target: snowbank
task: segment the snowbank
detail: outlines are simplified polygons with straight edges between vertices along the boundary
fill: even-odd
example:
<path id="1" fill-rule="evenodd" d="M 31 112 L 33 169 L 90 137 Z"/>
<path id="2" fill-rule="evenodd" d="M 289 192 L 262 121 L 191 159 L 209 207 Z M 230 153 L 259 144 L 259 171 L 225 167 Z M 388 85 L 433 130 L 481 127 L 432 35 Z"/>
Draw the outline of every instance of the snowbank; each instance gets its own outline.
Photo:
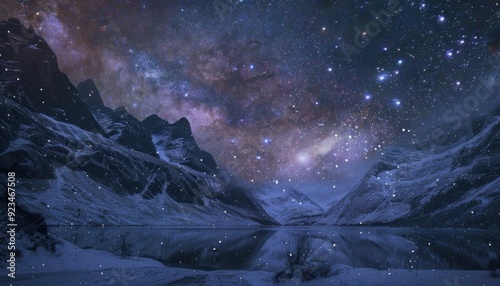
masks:
<path id="1" fill-rule="evenodd" d="M 20 259 L 15 279 L 7 279 L 6 275 L 2 275 L 1 283 L 7 282 L 13 285 L 158 285 L 277 285 L 272 283 L 274 272 L 240 270 L 234 271 L 221 270 L 215 271 L 206 271 L 167 267 L 156 261 L 148 258 L 121 258 L 107 252 L 89 249 L 81 249 L 66 241 L 62 241 L 56 256 L 40 248 L 35 252 L 25 252 Z M 432 270 L 411 271 L 402 269 L 379 270 L 363 268 L 355 268 L 347 266 L 335 266 L 340 274 L 324 279 L 306 282 L 292 280 L 280 285 L 382 285 L 386 286 L 395 285 L 442 285 L 446 286 L 489 285 L 498 285 L 500 278 L 492 278 L 488 271 Z"/>

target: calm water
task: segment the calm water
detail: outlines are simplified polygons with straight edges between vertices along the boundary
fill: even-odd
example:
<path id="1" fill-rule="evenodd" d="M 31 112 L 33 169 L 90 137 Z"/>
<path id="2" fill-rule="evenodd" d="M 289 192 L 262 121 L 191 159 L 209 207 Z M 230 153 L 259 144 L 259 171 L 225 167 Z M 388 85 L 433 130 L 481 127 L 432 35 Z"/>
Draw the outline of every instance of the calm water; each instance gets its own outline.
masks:
<path id="1" fill-rule="evenodd" d="M 360 268 L 395 269 L 467 269 L 472 270 L 485 269 L 489 259 L 500 254 L 500 231 L 405 229 L 371 228 L 317 227 L 244 228 L 130 227 L 96 227 L 74 226 L 72 227 L 50 227 L 51 232 L 79 246 L 109 251 L 119 255 L 149 257 L 171 266 L 210 270 L 215 269 L 235 269 L 276 271 L 285 264 L 288 255 L 301 255 L 311 261 L 322 261 L 333 264 L 342 264 Z"/>

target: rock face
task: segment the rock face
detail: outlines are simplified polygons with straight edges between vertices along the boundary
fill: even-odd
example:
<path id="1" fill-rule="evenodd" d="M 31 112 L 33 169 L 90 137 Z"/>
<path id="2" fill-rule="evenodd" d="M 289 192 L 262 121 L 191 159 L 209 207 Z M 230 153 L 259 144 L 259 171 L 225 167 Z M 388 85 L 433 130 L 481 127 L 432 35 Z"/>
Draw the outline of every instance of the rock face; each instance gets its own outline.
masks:
<path id="1" fill-rule="evenodd" d="M 16 243 L 10 246 L 16 247 L 8 249 L 7 246 L 0 252 L 4 257 L 8 258 L 10 252 L 16 252 L 16 259 L 23 256 L 26 251 L 36 251 L 40 248 L 43 248 L 52 253 L 56 252 L 57 240 L 48 234 L 48 229 L 44 219 L 40 214 L 33 213 L 23 207 L 16 205 L 15 212 L 15 223 L 18 225 L 14 227 L 15 231 Z M 0 193 L 0 202 L 5 206 L 12 202 L 9 198 L 6 190 Z M 11 227 L 5 223 L 0 226 L 0 231 L 5 234 L 6 242 L 9 235 L 8 231 L 11 231 Z M 7 182 L 7 177 L 5 173 L 0 175 L 0 179 L 3 185 L 2 188 L 7 189 L 7 184 L 2 182 Z M 3 206 L 0 210 L 0 216 L 7 218 L 8 216 L 8 208 Z M 5 268 L 9 266 L 6 258 L 0 262 L 0 266 Z"/>
<path id="2" fill-rule="evenodd" d="M 89 80 L 82 83 L 76 89 L 58 69 L 55 56 L 42 38 L 31 34 L 15 20 L 0 23 L 0 64 L 2 68 L 0 75 L 0 167 L 1 171 L 14 170 L 18 181 L 17 194 L 24 199 L 19 202 L 25 208 L 43 215 L 48 224 L 113 224 L 212 225 L 216 224 L 239 225 L 278 224 L 265 211 L 248 189 L 222 177 L 212 156 L 198 147 L 191 133 L 189 122 L 185 118 L 171 124 L 155 115 L 141 122 L 131 115 L 123 108 L 112 109 L 105 107 L 95 85 Z M 10 33 L 23 36 L 12 41 Z"/>
<path id="3" fill-rule="evenodd" d="M 186 118 L 182 118 L 172 124 L 169 123 L 155 115 L 151 115 L 143 121 L 143 124 L 148 131 L 152 135 L 152 139 L 160 157 L 169 162 L 186 166 L 203 173 L 209 174 L 213 174 L 218 172 L 217 164 L 211 154 L 205 151 L 200 149 L 196 143 L 192 134 L 190 124 Z"/>
<path id="4" fill-rule="evenodd" d="M 85 130 L 96 132 L 103 131 L 95 120 L 87 107 L 80 99 L 77 91 L 65 74 L 59 71 L 56 56 L 45 41 L 31 29 L 27 29 L 21 25 L 17 19 L 0 22 L 0 59 L 2 63 L 0 67 L 4 73 L 3 88 L 10 91 L 22 90 L 22 93 L 10 93 L 18 97 L 23 106 L 55 118 L 61 121 L 73 124 Z"/>
<path id="5" fill-rule="evenodd" d="M 145 128 L 141 122 L 129 113 L 124 107 L 120 107 L 113 109 L 105 107 L 98 90 L 91 78 L 77 85 L 77 87 L 81 100 L 86 103 L 93 115 L 104 130 L 107 137 L 115 141 L 128 148 L 153 156 L 158 157 L 157 151 L 151 139 L 151 135 Z"/>
<path id="6" fill-rule="evenodd" d="M 100 94 L 93 80 L 90 78 L 80 83 L 76 87 L 78 91 L 80 99 L 91 109 L 99 111 L 105 107 Z"/>
<path id="7" fill-rule="evenodd" d="M 400 226 L 443 227 L 484 228 L 498 229 L 500 225 L 499 215 L 500 205 L 500 107 L 498 100 L 491 102 L 492 109 L 475 117 L 455 133 L 464 134 L 460 139 L 432 150 L 418 149 L 411 147 L 394 147 L 384 152 L 382 157 L 365 175 L 358 185 L 342 199 L 331 207 L 320 223 L 342 225 L 377 224 Z"/>

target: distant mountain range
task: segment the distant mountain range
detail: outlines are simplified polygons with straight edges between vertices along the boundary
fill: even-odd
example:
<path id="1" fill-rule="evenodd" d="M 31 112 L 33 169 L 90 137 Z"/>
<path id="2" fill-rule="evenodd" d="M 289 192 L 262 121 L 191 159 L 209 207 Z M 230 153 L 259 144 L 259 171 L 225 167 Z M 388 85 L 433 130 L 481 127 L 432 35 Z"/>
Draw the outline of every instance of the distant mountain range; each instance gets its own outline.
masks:
<path id="1" fill-rule="evenodd" d="M 331 207 L 319 223 L 335 225 L 378 225 L 422 227 L 487 228 L 500 229 L 500 101 L 498 95 L 500 91 L 496 91 L 485 110 L 474 115 L 459 128 L 448 128 L 450 132 L 458 136 L 448 136 L 456 139 L 440 144 L 435 144 L 433 148 L 417 148 L 413 146 L 394 146 L 385 150 L 380 160 L 374 164 L 352 191 Z"/>
<path id="2" fill-rule="evenodd" d="M 207 225 L 253 226 L 264 225 L 377 225 L 433 227 L 498 228 L 500 220 L 500 105 L 496 96 L 489 109 L 462 126 L 458 139 L 433 149 L 418 149 L 413 146 L 394 146 L 385 150 L 383 156 L 364 176 L 354 189 L 325 211 L 303 193 L 291 188 L 277 190 L 268 186 L 244 183 L 220 170 L 213 156 L 199 147 L 193 137 L 189 121 L 185 117 L 171 123 L 155 115 L 139 120 L 122 107 L 113 109 L 105 106 L 97 88 L 90 78 L 75 87 L 58 67 L 56 56 L 44 40 L 32 31 L 23 27 L 16 19 L 0 22 L 0 168 L 4 177 L 8 171 L 16 171 L 18 204 L 31 216 L 42 215 L 47 224 Z"/>
<path id="3" fill-rule="evenodd" d="M 65 74 L 59 71 L 56 56 L 43 39 L 24 27 L 15 18 L 0 23 L 0 65 L 2 71 L 0 77 L 0 166 L 4 173 L 8 170 L 15 171 L 19 183 L 18 190 L 19 204 L 33 212 L 41 214 L 48 224 L 100 224 L 177 225 L 279 225 L 278 221 L 269 215 L 268 211 L 254 195 L 257 187 L 238 182 L 220 171 L 215 160 L 210 153 L 200 149 L 193 137 L 189 122 L 185 117 L 171 123 L 153 114 L 141 122 L 122 107 L 114 109 L 105 106 L 93 81 L 89 79 L 74 87 Z M 311 222 L 307 215 L 300 214 L 304 221 Z M 18 35 L 14 43 L 9 35 Z M 301 223 L 300 218 L 293 218 L 294 222 Z"/>

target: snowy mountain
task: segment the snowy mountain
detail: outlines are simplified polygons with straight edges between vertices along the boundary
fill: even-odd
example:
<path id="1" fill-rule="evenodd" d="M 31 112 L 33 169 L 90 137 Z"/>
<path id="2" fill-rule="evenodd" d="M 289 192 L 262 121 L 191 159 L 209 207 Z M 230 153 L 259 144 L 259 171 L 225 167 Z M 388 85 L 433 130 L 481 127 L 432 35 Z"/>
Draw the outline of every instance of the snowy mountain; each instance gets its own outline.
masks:
<path id="1" fill-rule="evenodd" d="M 345 225 L 380 224 L 398 226 L 486 228 L 499 229 L 500 191 L 500 105 L 498 100 L 493 99 L 487 112 L 477 115 L 453 133 L 462 135 L 454 142 L 447 142 L 447 145 L 437 145 L 434 149 L 395 146 L 385 151 L 383 156 L 365 175 L 356 187 L 341 200 L 330 208 L 320 223 L 325 224 Z"/>
<path id="2" fill-rule="evenodd" d="M 192 134 L 190 124 L 186 118 L 182 118 L 175 122 L 170 124 L 156 115 L 151 115 L 144 120 L 143 124 L 151 135 L 152 141 L 156 149 L 159 156 L 164 160 L 169 162 L 186 166 L 203 173 L 208 174 L 214 174 L 218 172 L 218 168 L 215 160 L 210 153 L 200 149 L 196 143 Z"/>
<path id="3" fill-rule="evenodd" d="M 140 121 L 126 111 L 124 107 L 113 109 L 104 106 L 98 90 L 94 83 L 91 79 L 88 79 L 76 86 L 81 99 L 89 108 L 92 114 L 98 122 L 103 128 L 108 137 L 128 148 L 153 156 L 158 157 L 155 146 L 151 140 L 151 136 Z"/>
<path id="4" fill-rule="evenodd" d="M 274 189 L 268 186 L 261 186 L 253 192 L 256 197 L 268 214 L 269 214 L 281 224 L 284 225 L 311 225 L 316 222 L 324 215 L 325 211 L 305 194 L 293 188 L 279 189 Z"/>
<path id="5" fill-rule="evenodd" d="M 32 30 L 24 28 L 17 19 L 9 19 L 9 21 L 0 22 L 0 48 L 2 75 L 2 89 L 15 93 L 18 101 L 32 110 L 46 114 L 60 121 L 73 124 L 85 130 L 96 132 L 102 131 L 84 103 L 79 98 L 77 90 L 71 83 L 66 75 L 59 70 L 56 56 L 45 41 Z M 22 84 L 22 90 L 15 90 Z"/>
<path id="6" fill-rule="evenodd" d="M 141 122 L 122 108 L 113 109 L 105 107 L 94 84 L 87 80 L 75 88 L 64 74 L 59 71 L 55 55 L 43 39 L 20 25 L 19 21 L 11 19 L 0 23 L 0 167 L 4 173 L 8 170 L 16 172 L 18 204 L 34 213 L 42 214 L 48 224 L 144 224 L 167 225 L 244 225 L 277 224 L 266 212 L 248 189 L 222 177 L 212 156 L 198 147 L 191 133 L 189 122 L 185 118 L 171 124 L 158 117 L 153 116 Z M 9 37 L 11 33 L 23 36 L 12 43 Z"/>

